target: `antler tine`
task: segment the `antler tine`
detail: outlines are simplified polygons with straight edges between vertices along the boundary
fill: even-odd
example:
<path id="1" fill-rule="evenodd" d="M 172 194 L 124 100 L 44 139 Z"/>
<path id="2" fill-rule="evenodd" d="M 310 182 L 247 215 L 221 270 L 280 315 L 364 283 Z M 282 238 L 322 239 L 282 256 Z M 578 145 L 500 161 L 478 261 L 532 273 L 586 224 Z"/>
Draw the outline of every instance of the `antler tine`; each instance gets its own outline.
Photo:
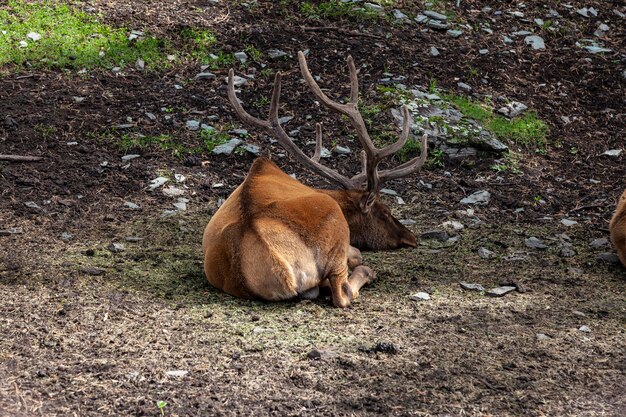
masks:
<path id="1" fill-rule="evenodd" d="M 389 156 L 394 154 L 400 150 L 406 143 L 408 139 L 409 135 L 410 127 L 410 113 L 406 105 L 402 106 L 403 118 L 403 123 L 402 132 L 398 141 L 380 150 L 378 156 L 381 160 Z"/>
<path id="2" fill-rule="evenodd" d="M 315 162 L 319 162 L 320 158 L 321 158 L 322 144 L 322 128 L 320 123 L 316 123 L 315 127 L 316 129 L 316 145 L 314 154 L 312 158 L 311 159 Z"/>
<path id="3" fill-rule="evenodd" d="M 297 147 L 293 141 L 280 125 L 278 114 L 280 92 L 281 88 L 281 73 L 276 74 L 272 93 L 272 97 L 269 112 L 269 120 L 262 120 L 252 116 L 244 110 L 236 96 L 234 85 L 234 69 L 229 70 L 228 85 L 228 97 L 238 116 L 246 123 L 252 126 L 260 128 L 270 135 L 276 138 L 279 144 L 284 148 L 306 168 L 347 189 L 354 188 L 354 182 L 350 179 L 327 167 L 319 163 L 319 157 L 315 160 L 317 154 L 321 154 L 321 126 L 316 126 L 316 150 L 313 158 L 309 158 L 301 149 Z"/>
<path id="4" fill-rule="evenodd" d="M 390 180 L 404 177 L 416 172 L 423 167 L 426 161 L 428 153 L 427 146 L 428 148 L 427 137 L 425 133 L 421 139 L 421 148 L 420 155 L 394 168 L 380 172 L 379 175 L 381 183 Z"/>
<path id="5" fill-rule="evenodd" d="M 358 87 L 358 79 L 356 69 L 353 58 L 349 54 L 347 61 L 349 69 L 351 85 L 351 94 L 350 103 L 354 104 L 355 106 L 358 105 L 358 96 L 359 92 Z"/>

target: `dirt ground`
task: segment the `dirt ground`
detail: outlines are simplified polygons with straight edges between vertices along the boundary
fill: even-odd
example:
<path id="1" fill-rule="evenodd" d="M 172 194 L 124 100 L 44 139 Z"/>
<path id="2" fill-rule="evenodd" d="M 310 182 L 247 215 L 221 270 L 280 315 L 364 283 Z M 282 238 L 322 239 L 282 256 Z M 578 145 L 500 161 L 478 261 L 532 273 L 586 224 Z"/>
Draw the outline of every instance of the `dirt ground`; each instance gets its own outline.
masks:
<path id="1" fill-rule="evenodd" d="M 302 17 L 297 2 L 259 1 L 252 7 L 236 1 L 93 1 L 76 4 L 101 13 L 105 22 L 165 37 L 188 25 L 215 31 L 221 50 L 235 52 L 251 44 L 263 52 L 276 47 L 293 55 L 308 48 L 310 66 L 335 94 L 347 94 L 346 56 L 350 53 L 361 67 L 361 95 L 375 101 L 375 85 L 384 73 L 405 75 L 405 85 L 427 85 L 435 79 L 439 88 L 456 92 L 459 80 L 471 84 L 475 100 L 522 101 L 550 126 L 549 145 L 544 153 L 508 142 L 518 159 L 516 170 L 493 171 L 493 158 L 445 163 L 389 184 L 407 204 L 384 196 L 398 218 L 415 220 L 410 227 L 418 236 L 450 219 L 465 224 L 454 243 L 420 239 L 418 249 L 365 254 L 365 263 L 377 271 L 377 279 L 348 310 L 334 309 L 329 298 L 275 304 L 237 300 L 210 287 L 202 274 L 201 231 L 220 203 L 241 181 L 254 158 L 251 154 L 214 155 L 208 152 L 180 158 L 158 147 L 121 150 L 120 139 L 125 133 L 168 134 L 190 147 L 198 144 L 198 134 L 185 129 L 185 120 L 218 116 L 212 123 L 241 127 L 225 98 L 224 81 L 228 68 L 215 70 L 215 80 L 194 80 L 200 65 L 187 63 L 151 73 L 130 70 L 121 75 L 102 69 L 86 72 L 7 67 L 0 76 L 0 153 L 43 156 L 39 163 L 0 162 L 0 230 L 18 229 L 0 236 L 0 416 L 44 416 L 161 415 L 157 401 L 165 401 L 165 416 L 254 415 L 301 416 L 395 415 L 402 416 L 519 415 L 626 416 L 626 268 L 597 257 L 613 251 L 610 244 L 591 246 L 592 241 L 608 237 L 608 221 L 626 182 L 625 152 L 616 157 L 603 155 L 606 150 L 623 149 L 626 136 L 626 27 L 624 2 L 572 1 L 525 2 L 526 23 L 508 12 L 518 10 L 515 3 L 499 1 L 442 2 L 465 26 L 466 36 L 455 38 L 417 24 L 343 16 L 313 20 Z M 313 100 L 299 80 L 295 58 L 250 63 L 250 67 L 284 71 L 283 113 L 296 116 L 287 127 L 307 125 L 309 113 L 324 122 L 328 138 L 348 144 L 350 129 L 326 112 L 314 112 Z M 563 31 L 546 37 L 546 50 L 534 51 L 520 40 L 510 46 L 501 42 L 502 35 L 533 26 L 532 19 L 545 16 L 549 9 L 558 10 Z M 176 200 L 148 188 L 149 181 L 163 174 L 184 174 L 188 210 L 163 216 Z M 487 288 L 518 281 L 521 290 L 498 299 L 460 289 L 459 282 L 478 282 Z M 603 40 L 610 53 L 592 55 L 575 44 L 591 36 L 602 21 L 611 28 Z M 245 87 L 242 97 L 247 104 L 269 94 L 272 78 L 259 76 Z M 327 186 L 322 179 L 300 170 L 289 157 L 275 157 L 277 163 L 309 185 Z M 492 193 L 491 202 L 469 214 L 459 200 L 479 189 Z M 423 2 L 403 1 L 396 6 L 411 18 L 425 9 Z M 252 140 L 275 156 L 282 151 L 251 130 Z M 353 169 L 358 161 L 334 158 L 325 162 L 340 169 Z M 544 240 L 547 250 L 530 249 L 523 242 L 533 236 Z M 583 6 L 598 9 L 598 17 L 585 18 L 575 12 Z M 416 302 L 408 297 L 418 291 L 429 292 L 431 300 Z M 479 256 L 481 246 L 496 253 L 492 259 Z M 141 157 L 124 163 L 122 155 L 137 153 Z M 429 55 L 431 45 L 443 52 L 437 58 Z M 479 29 L 482 22 L 489 22 L 492 33 Z M 140 206 L 136 211 L 124 205 L 128 200 Z"/>

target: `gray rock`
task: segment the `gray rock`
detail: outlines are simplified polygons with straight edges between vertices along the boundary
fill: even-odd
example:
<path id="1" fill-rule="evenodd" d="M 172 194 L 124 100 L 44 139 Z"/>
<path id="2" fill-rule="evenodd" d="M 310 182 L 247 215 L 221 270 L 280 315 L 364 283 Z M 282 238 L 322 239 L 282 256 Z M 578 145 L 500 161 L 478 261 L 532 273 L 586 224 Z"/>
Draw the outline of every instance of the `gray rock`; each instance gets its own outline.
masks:
<path id="1" fill-rule="evenodd" d="M 267 51 L 268 56 L 272 59 L 278 59 L 288 55 L 288 53 L 279 49 L 271 49 Z"/>
<path id="2" fill-rule="evenodd" d="M 247 83 L 247 79 L 246 78 L 235 75 L 233 78 L 233 83 L 235 87 L 240 87 L 246 84 Z M 225 77 L 225 82 L 228 83 L 228 77 Z"/>
<path id="3" fill-rule="evenodd" d="M 189 120 L 187 121 L 186 122 L 186 127 L 187 129 L 192 131 L 196 131 L 200 129 L 200 122 L 196 120 Z"/>
<path id="4" fill-rule="evenodd" d="M 185 370 L 173 370 L 169 371 L 166 371 L 165 374 L 170 377 L 183 377 L 187 375 L 189 371 Z"/>
<path id="5" fill-rule="evenodd" d="M 145 115 L 145 116 L 152 121 L 156 121 L 157 119 L 157 118 L 155 114 L 150 112 L 146 112 Z"/>
<path id="6" fill-rule="evenodd" d="M 128 154 L 121 157 L 121 161 L 125 163 L 137 158 L 138 158 L 142 155 L 134 154 Z"/>
<path id="7" fill-rule="evenodd" d="M 503 107 L 497 110 L 497 112 L 506 116 L 510 118 L 513 118 L 518 116 L 528 109 L 528 108 L 525 104 L 515 101 L 508 103 Z"/>
<path id="8" fill-rule="evenodd" d="M 127 242 L 136 243 L 144 240 L 142 239 L 144 238 L 133 236 L 128 236 L 124 238 Z"/>
<path id="9" fill-rule="evenodd" d="M 471 144 L 485 150 L 500 153 L 509 151 L 509 147 L 499 140 L 491 133 L 483 129 L 479 134 L 470 138 L 469 140 Z"/>
<path id="10" fill-rule="evenodd" d="M 435 47 L 431 47 L 429 51 L 430 56 L 435 57 L 439 56 L 440 54 L 439 50 Z"/>
<path id="11" fill-rule="evenodd" d="M 496 257 L 496 255 L 494 252 L 487 249 L 483 247 L 480 247 L 477 252 L 480 257 L 484 259 L 492 259 Z"/>
<path id="12" fill-rule="evenodd" d="M 577 13 L 582 16 L 589 18 L 590 16 L 597 17 L 598 12 L 597 11 L 596 9 L 592 7 L 588 8 L 586 7 L 582 7 L 584 8 L 578 9 L 576 11 Z"/>
<path id="13" fill-rule="evenodd" d="M 466 92 L 470 92 L 472 91 L 472 87 L 471 86 L 467 84 L 462 82 L 458 82 L 457 85 L 460 89 Z"/>
<path id="14" fill-rule="evenodd" d="M 611 149 L 613 150 L 608 150 L 602 153 L 602 155 L 616 157 L 617 157 L 624 151 L 621 149 Z"/>
<path id="15" fill-rule="evenodd" d="M 147 187 L 152 191 L 169 181 L 169 179 L 165 177 L 158 177 L 150 181 L 150 185 Z"/>
<path id="16" fill-rule="evenodd" d="M 470 204 L 485 205 L 489 203 L 491 194 L 485 190 L 475 192 L 467 197 L 463 198 L 460 202 L 462 204 Z"/>
<path id="17" fill-rule="evenodd" d="M 548 340 L 551 338 L 545 334 L 541 333 L 537 333 L 536 335 L 536 339 L 539 341 L 543 341 Z"/>
<path id="18" fill-rule="evenodd" d="M 85 97 L 75 96 L 73 96 L 72 99 L 76 104 L 83 102 L 85 99 Z"/>
<path id="19" fill-rule="evenodd" d="M 216 75 L 210 72 L 201 72 L 195 75 L 195 77 L 196 80 L 202 80 L 206 79 L 207 80 L 211 80 L 216 78 Z"/>
<path id="20" fill-rule="evenodd" d="M 512 32 L 511 35 L 513 36 L 525 36 L 532 35 L 532 32 L 524 30 L 520 31 Z"/>
<path id="21" fill-rule="evenodd" d="M 384 8 L 378 4 L 371 3 L 367 2 L 366 1 L 363 5 L 364 8 L 377 12 L 383 12 L 384 10 Z"/>
<path id="22" fill-rule="evenodd" d="M 430 296 L 428 293 L 424 292 L 418 292 L 409 296 L 410 299 L 414 301 L 425 301 L 430 300 Z"/>
<path id="23" fill-rule="evenodd" d="M 394 9 L 392 12 L 393 17 L 398 20 L 403 20 L 408 18 L 408 16 L 401 11 L 397 9 Z"/>
<path id="24" fill-rule="evenodd" d="M 241 63 L 243 64 L 244 63 L 247 61 L 248 57 L 246 53 L 242 51 L 238 52 L 237 51 L 234 55 L 235 59 L 236 59 Z"/>
<path id="25" fill-rule="evenodd" d="M 429 20 L 430 19 L 426 16 L 422 14 L 418 14 L 415 19 L 417 23 L 423 23 Z"/>
<path id="26" fill-rule="evenodd" d="M 589 333 L 591 332 L 590 326 L 589 328 L 587 325 L 582 325 L 578 330 L 582 332 Z"/>
<path id="27" fill-rule="evenodd" d="M 465 227 L 463 224 L 457 221 L 447 221 L 443 223 L 442 222 L 442 227 L 447 230 L 450 231 L 456 232 L 464 229 Z"/>
<path id="28" fill-rule="evenodd" d="M 607 53 L 612 52 L 612 50 L 607 48 L 602 47 L 595 45 L 586 45 L 585 47 L 584 45 L 584 49 L 593 54 L 602 53 Z"/>
<path id="29" fill-rule="evenodd" d="M 187 202 L 190 200 L 186 199 L 180 199 L 175 203 L 173 205 L 177 210 L 182 211 L 186 211 L 187 209 Z"/>
<path id="30" fill-rule="evenodd" d="M 524 40 L 526 44 L 531 46 L 534 50 L 544 50 L 545 48 L 545 43 L 543 39 L 539 36 L 535 35 L 530 35 L 532 36 L 526 36 Z"/>
<path id="31" fill-rule="evenodd" d="M 447 16 L 446 15 L 433 11 L 427 10 L 422 13 L 425 15 L 433 19 L 441 21 L 445 21 L 447 20 Z"/>
<path id="32" fill-rule="evenodd" d="M 348 155 L 352 152 L 349 147 L 345 147 L 337 145 L 334 150 L 337 154 L 342 155 Z"/>
<path id="33" fill-rule="evenodd" d="M 569 245 L 562 244 L 559 249 L 558 255 L 561 257 L 566 258 L 572 257 L 576 255 L 576 251 Z"/>
<path id="34" fill-rule="evenodd" d="M 112 253 L 117 253 L 121 252 L 125 250 L 125 246 L 123 244 L 114 242 L 108 246 L 109 251 L 114 252 Z"/>
<path id="35" fill-rule="evenodd" d="M 66 241 L 66 242 L 71 240 L 73 237 L 73 235 L 68 232 L 63 232 L 60 237 L 62 239 L 60 240 Z"/>
<path id="36" fill-rule="evenodd" d="M 242 148 L 248 152 L 256 156 L 259 156 L 261 153 L 261 149 L 259 146 L 252 144 L 247 144 L 247 143 L 242 145 Z"/>
<path id="37" fill-rule="evenodd" d="M 434 29 L 441 30 L 446 30 L 448 29 L 448 25 L 447 23 L 436 20 L 429 20 L 427 23 L 428 26 Z"/>
<path id="38" fill-rule="evenodd" d="M 446 231 L 442 230 L 431 230 L 429 231 L 423 232 L 419 237 L 422 239 L 433 239 L 444 242 L 448 240 L 450 236 L 449 235 Z"/>
<path id="39" fill-rule="evenodd" d="M 6 236 L 23 233 L 23 228 L 19 227 L 14 227 L 8 229 L 0 230 L 0 236 Z"/>
<path id="40" fill-rule="evenodd" d="M 491 297 L 501 297 L 507 294 L 516 290 L 516 286 L 503 286 L 499 287 L 493 288 L 487 291 L 486 294 Z"/>
<path id="41" fill-rule="evenodd" d="M 570 227 L 578 224 L 578 222 L 573 220 L 566 219 L 562 219 L 560 223 L 565 226 L 568 227 Z"/>
<path id="42" fill-rule="evenodd" d="M 460 286 L 465 290 L 481 292 L 485 291 L 484 287 L 480 284 L 476 283 L 472 283 L 460 282 Z"/>
<path id="43" fill-rule="evenodd" d="M 185 190 L 184 189 L 173 186 L 169 186 L 165 188 L 162 191 L 163 194 L 169 197 L 177 197 L 181 196 L 185 194 Z"/>
<path id="44" fill-rule="evenodd" d="M 226 143 L 221 145 L 216 146 L 213 150 L 212 153 L 218 155 L 220 154 L 229 155 L 235 150 L 237 146 L 238 146 L 243 142 L 239 139 L 235 138 L 233 138 Z"/>
<path id="45" fill-rule="evenodd" d="M 604 262 L 611 264 L 619 264 L 620 262 L 619 258 L 616 253 L 608 252 L 604 252 L 597 255 L 597 259 Z"/>
<path id="46" fill-rule="evenodd" d="M 32 201 L 27 201 L 29 202 L 25 202 L 24 205 L 29 208 L 36 210 L 39 210 L 41 207 L 36 203 Z"/>
<path id="47" fill-rule="evenodd" d="M 599 37 L 603 37 L 606 33 L 610 29 L 609 26 L 603 23 L 601 23 L 598 27 L 594 33 L 594 36 Z"/>
<path id="48" fill-rule="evenodd" d="M 339 356 L 335 351 L 329 350 L 313 349 L 307 353 L 307 359 L 312 360 L 328 360 L 336 358 Z"/>
<path id="49" fill-rule="evenodd" d="M 507 36 L 503 36 L 503 38 L 502 38 L 504 43 L 507 44 L 512 44 L 514 42 L 511 38 Z"/>
<path id="50" fill-rule="evenodd" d="M 533 236 L 533 237 L 526 238 L 524 242 L 527 247 L 533 249 L 544 250 L 548 248 L 548 247 L 544 242 L 544 241 L 538 238 Z"/>
<path id="51" fill-rule="evenodd" d="M 380 193 L 393 196 L 397 196 L 398 194 L 396 191 L 388 188 L 382 188 L 380 191 Z"/>
<path id="52" fill-rule="evenodd" d="M 478 51 L 480 55 L 484 55 L 488 54 L 489 50 L 487 49 L 481 49 Z"/>
<path id="53" fill-rule="evenodd" d="M 132 202 L 128 201 L 127 200 L 124 204 L 124 206 L 132 210 L 139 210 L 140 208 L 140 206 Z"/>
<path id="54" fill-rule="evenodd" d="M 145 61 L 142 59 L 140 58 L 136 60 L 135 64 L 135 68 L 140 71 L 144 71 L 145 67 Z"/>
<path id="55" fill-rule="evenodd" d="M 451 29 L 446 32 L 446 33 L 452 37 L 455 38 L 457 38 L 463 35 L 464 32 L 460 30 L 453 30 Z"/>
<path id="56" fill-rule="evenodd" d="M 535 24 L 540 27 L 543 27 L 545 23 L 543 19 L 539 18 L 535 18 L 534 21 Z"/>
<path id="57" fill-rule="evenodd" d="M 28 39 L 32 41 L 39 41 L 42 37 L 39 33 L 35 32 L 30 32 L 26 35 L 27 39 Z"/>
<path id="58" fill-rule="evenodd" d="M 588 245 L 595 249 L 608 245 L 608 243 L 609 243 L 607 238 L 599 238 L 594 240 Z"/>
<path id="59" fill-rule="evenodd" d="M 88 267 L 80 267 L 79 271 L 88 275 L 95 276 L 100 276 L 105 274 L 106 270 L 101 268 L 86 266 Z"/>

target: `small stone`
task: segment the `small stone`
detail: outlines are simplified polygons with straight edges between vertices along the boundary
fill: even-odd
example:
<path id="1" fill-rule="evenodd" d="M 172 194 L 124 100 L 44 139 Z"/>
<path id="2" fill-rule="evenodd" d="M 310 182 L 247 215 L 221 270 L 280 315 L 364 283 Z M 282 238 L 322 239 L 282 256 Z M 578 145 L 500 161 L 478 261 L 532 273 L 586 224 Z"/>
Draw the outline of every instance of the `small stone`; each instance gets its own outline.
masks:
<path id="1" fill-rule="evenodd" d="M 582 332 L 589 333 L 591 332 L 590 326 L 589 328 L 587 325 L 582 325 L 578 330 Z"/>
<path id="2" fill-rule="evenodd" d="M 596 45 L 586 45 L 588 46 L 584 46 L 584 49 L 593 54 L 602 53 L 607 53 L 612 52 L 612 50 L 607 48 L 600 47 Z"/>
<path id="3" fill-rule="evenodd" d="M 400 223 L 406 226 L 416 225 L 416 221 L 411 219 L 399 219 Z"/>
<path id="4" fill-rule="evenodd" d="M 409 298 L 414 301 L 423 301 L 430 300 L 430 296 L 428 293 L 424 292 L 417 292 L 417 293 L 410 295 Z"/>
<path id="5" fill-rule="evenodd" d="M 525 245 L 530 248 L 535 249 L 543 250 L 548 248 L 548 246 L 542 241 L 544 240 L 538 239 L 539 238 L 533 236 L 528 238 L 524 240 Z"/>
<path id="6" fill-rule="evenodd" d="M 588 245 L 595 249 L 608 245 L 608 239 L 606 238 L 599 238 L 594 240 Z"/>
<path id="7" fill-rule="evenodd" d="M 242 145 L 242 148 L 248 152 L 256 156 L 259 156 L 261 153 L 261 149 L 259 146 L 251 144 L 246 144 Z"/>
<path id="8" fill-rule="evenodd" d="M 136 30 L 132 30 L 134 31 L 131 31 L 128 37 L 128 41 L 132 41 L 136 39 L 141 38 L 145 36 L 144 32 Z"/>
<path id="9" fill-rule="evenodd" d="M 172 371 L 167 371 L 165 372 L 167 376 L 172 377 L 183 377 L 187 375 L 189 371 L 185 370 L 170 370 Z"/>
<path id="10" fill-rule="evenodd" d="M 334 150 L 337 154 L 342 155 L 348 155 L 352 152 L 349 147 L 345 147 L 337 145 Z"/>
<path id="11" fill-rule="evenodd" d="M 429 20 L 430 19 L 426 16 L 422 14 L 418 14 L 415 19 L 417 23 L 423 23 Z"/>
<path id="12" fill-rule="evenodd" d="M 396 196 L 399 194 L 394 190 L 386 188 L 382 188 L 379 192 L 387 195 Z"/>
<path id="13" fill-rule="evenodd" d="M 125 246 L 123 244 L 112 242 L 108 247 L 109 251 L 116 253 L 117 253 L 121 252 L 125 250 Z"/>
<path id="14" fill-rule="evenodd" d="M 73 237 L 73 235 L 67 232 L 63 232 L 60 237 L 61 239 L 62 240 L 68 242 L 66 241 L 70 241 Z"/>
<path id="15" fill-rule="evenodd" d="M 35 32 L 30 32 L 26 35 L 27 39 L 28 39 L 32 41 L 39 41 L 42 37 L 39 33 Z"/>
<path id="16" fill-rule="evenodd" d="M 196 131 L 200 129 L 200 122 L 196 120 L 188 120 L 185 125 L 187 129 L 192 131 Z"/>
<path id="17" fill-rule="evenodd" d="M 22 40 L 21 42 L 20 40 L 18 44 L 20 48 L 24 48 L 28 47 L 28 43 L 27 42 Z"/>
<path id="18" fill-rule="evenodd" d="M 608 252 L 604 252 L 597 255 L 597 259 L 604 262 L 611 264 L 619 264 L 620 262 L 619 258 L 616 253 Z"/>
<path id="19" fill-rule="evenodd" d="M 441 21 L 445 21 L 447 20 L 447 16 L 446 15 L 433 11 L 427 10 L 423 12 L 424 15 L 433 19 Z"/>
<path id="20" fill-rule="evenodd" d="M 41 207 L 36 203 L 32 201 L 28 201 L 30 202 L 25 202 L 24 205 L 29 208 L 36 210 L 39 210 Z"/>
<path id="21" fill-rule="evenodd" d="M 235 87 L 240 87 L 246 84 L 248 79 L 238 76 L 235 75 L 233 78 L 233 82 Z M 228 83 L 228 77 L 226 77 L 225 80 L 226 83 Z"/>
<path id="22" fill-rule="evenodd" d="M 429 52 L 430 56 L 435 57 L 439 56 L 440 54 L 440 53 L 436 47 L 431 47 Z"/>
<path id="23" fill-rule="evenodd" d="M 175 173 L 174 176 L 175 180 L 177 183 L 181 183 L 185 182 L 186 178 L 184 175 L 177 173 Z"/>
<path id="24" fill-rule="evenodd" d="M 453 30 L 451 29 L 446 32 L 450 37 L 457 38 L 463 35 L 464 32 L 460 30 Z"/>
<path id="25" fill-rule="evenodd" d="M 537 333 L 536 335 L 536 339 L 539 341 L 549 340 L 550 338 L 550 337 L 542 333 Z"/>
<path id="26" fill-rule="evenodd" d="M 263 333 L 274 332 L 274 330 L 273 329 L 265 328 L 257 326 L 258 327 L 253 328 L 252 332 L 255 334 Z"/>
<path id="27" fill-rule="evenodd" d="M 220 154 L 229 155 L 235 150 L 237 146 L 239 146 L 242 142 L 241 140 L 237 138 L 233 138 L 226 143 L 221 145 L 216 146 L 213 150 L 212 153 L 218 155 Z"/>
<path id="28" fill-rule="evenodd" d="M 186 211 L 187 209 L 187 202 L 185 201 L 179 201 L 173 204 L 173 205 L 177 210 L 182 211 Z M 185 198 L 184 200 L 186 200 Z"/>
<path id="29" fill-rule="evenodd" d="M 248 58 L 247 54 L 245 52 L 241 51 L 242 52 L 236 52 L 234 55 L 235 59 L 237 59 L 242 64 L 246 62 Z"/>
<path id="30" fill-rule="evenodd" d="M 443 223 L 442 222 L 442 227 L 447 230 L 452 231 L 459 231 L 464 229 L 465 227 L 463 224 L 457 221 L 447 221 Z"/>
<path id="31" fill-rule="evenodd" d="M 93 276 L 100 276 L 105 274 L 106 270 L 101 268 L 91 267 L 80 267 L 80 272 Z"/>
<path id="32" fill-rule="evenodd" d="M 462 82 L 458 82 L 457 85 L 460 89 L 468 93 L 472 91 L 472 87 L 471 86 L 467 84 Z"/>
<path id="33" fill-rule="evenodd" d="M 173 186 L 170 185 L 162 190 L 163 194 L 169 197 L 177 197 L 181 196 L 185 194 L 185 190 L 177 187 Z"/>
<path id="34" fill-rule="evenodd" d="M 491 289 L 486 292 L 487 295 L 493 297 L 501 297 L 507 294 L 516 290 L 516 286 L 501 286 L 503 287 L 499 287 L 493 288 Z"/>
<path id="35" fill-rule="evenodd" d="M 483 292 L 485 291 L 484 287 L 480 284 L 476 283 L 473 283 L 461 282 L 460 285 L 464 290 Z"/>
<path id="36" fill-rule="evenodd" d="M 562 245 L 559 249 L 558 255 L 561 257 L 566 258 L 574 257 L 576 255 L 576 251 L 569 246 L 567 245 Z"/>
<path id="37" fill-rule="evenodd" d="M 462 204 L 470 204 L 485 205 L 489 203 L 491 194 L 488 191 L 482 190 L 474 193 L 467 197 L 463 198 L 460 202 Z"/>
<path id="38" fill-rule="evenodd" d="M 494 252 L 483 247 L 480 247 L 477 252 L 480 257 L 484 259 L 492 259 L 496 257 L 496 255 Z"/>
<path id="39" fill-rule="evenodd" d="M 512 44 L 514 42 L 511 38 L 507 36 L 503 36 L 502 39 L 505 44 Z"/>
<path id="40" fill-rule="evenodd" d="M 571 220 L 567 219 L 562 219 L 560 223 L 567 227 L 570 227 L 578 224 L 578 222 L 576 221 Z"/>
<path id="41" fill-rule="evenodd" d="M 150 185 L 147 187 L 151 190 L 154 190 L 169 181 L 169 179 L 165 177 L 158 177 L 150 181 Z"/>
<path id="42" fill-rule="evenodd" d="M 429 20 L 427 23 L 428 26 L 434 29 L 441 30 L 446 30 L 448 29 L 448 25 L 447 23 L 436 20 Z"/>
<path id="43" fill-rule="evenodd" d="M 211 80 L 216 78 L 216 75 L 210 72 L 201 72 L 197 74 L 196 74 L 194 78 L 197 80 Z"/>
<path id="44" fill-rule="evenodd" d="M 613 150 L 608 150 L 603 153 L 602 155 L 610 156 L 614 157 L 618 157 L 623 151 L 622 149 L 611 149 Z"/>
<path id="45" fill-rule="evenodd" d="M 480 55 L 484 55 L 488 54 L 489 50 L 488 52 L 488 49 L 481 49 L 478 51 Z"/>
<path id="46" fill-rule="evenodd" d="M 322 350 L 314 349 L 307 353 L 307 359 L 312 360 L 327 360 L 336 358 L 339 355 L 335 352 L 330 350 Z"/>
<path id="47" fill-rule="evenodd" d="M 524 40 L 526 44 L 531 46 L 534 50 L 544 50 L 545 48 L 545 44 L 544 39 L 536 35 L 532 35 L 530 36 L 526 36 Z"/>
<path id="48" fill-rule="evenodd" d="M 395 19 L 399 20 L 403 20 L 408 18 L 408 16 L 401 11 L 397 9 L 393 9 L 392 13 Z"/>
<path id="49" fill-rule="evenodd" d="M 135 68 L 140 71 L 144 71 L 145 67 L 145 62 L 143 59 L 139 58 L 135 63 Z"/>
<path id="50" fill-rule="evenodd" d="M 78 104 L 84 101 L 85 99 L 85 97 L 77 96 L 72 96 L 72 101 L 73 99 L 74 103 Z"/>
<path id="51" fill-rule="evenodd" d="M 498 113 L 502 114 L 510 118 L 513 118 L 518 116 L 528 109 L 528 108 L 525 104 L 515 101 L 509 103 L 505 106 L 499 109 L 498 108 Z"/>
<path id="52" fill-rule="evenodd" d="M 420 236 L 421 239 L 425 239 L 429 240 L 432 239 L 444 242 L 448 240 L 450 236 L 449 236 L 447 232 L 442 230 L 433 230 L 422 233 Z"/>
<path id="53" fill-rule="evenodd" d="M 270 59 L 278 59 L 288 55 L 287 52 L 283 51 L 279 49 L 271 49 L 267 51 L 267 53 Z"/>
<path id="54" fill-rule="evenodd" d="M 363 5 L 365 9 L 371 10 L 377 12 L 383 12 L 384 10 L 385 9 L 381 6 L 377 4 L 366 2 Z"/>
<path id="55" fill-rule="evenodd" d="M 128 154 L 121 157 L 121 161 L 125 163 L 137 158 L 138 158 L 142 155 L 134 154 Z"/>
<path id="56" fill-rule="evenodd" d="M 603 23 L 601 23 L 598 27 L 594 33 L 594 36 L 599 37 L 603 37 L 608 30 L 609 32 L 609 26 Z"/>

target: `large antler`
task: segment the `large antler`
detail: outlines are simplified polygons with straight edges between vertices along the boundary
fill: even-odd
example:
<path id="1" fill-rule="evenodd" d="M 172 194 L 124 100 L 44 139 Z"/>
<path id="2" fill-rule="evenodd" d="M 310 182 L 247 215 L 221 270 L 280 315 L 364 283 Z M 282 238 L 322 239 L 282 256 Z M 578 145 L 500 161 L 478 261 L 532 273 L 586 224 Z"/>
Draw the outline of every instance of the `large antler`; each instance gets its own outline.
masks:
<path id="1" fill-rule="evenodd" d="M 347 116 L 355 129 L 360 142 L 364 149 L 362 161 L 363 171 L 349 178 L 319 163 L 322 145 L 321 125 L 316 123 L 316 146 L 314 155 L 311 159 L 300 150 L 282 128 L 279 122 L 278 112 L 281 83 L 281 74 L 277 73 L 275 78 L 268 120 L 262 120 L 252 116 L 244 110 L 236 96 L 234 85 L 234 70 L 229 70 L 228 87 L 228 97 L 238 115 L 245 123 L 260 128 L 273 137 L 304 166 L 346 189 L 359 189 L 367 181 L 367 190 L 371 192 L 377 192 L 385 181 L 407 176 L 421 168 L 425 163 L 427 152 L 427 146 L 426 135 L 422 139 L 421 155 L 395 168 L 378 172 L 378 166 L 383 159 L 392 155 L 404 146 L 408 138 L 410 126 L 410 114 L 405 105 L 403 109 L 403 124 L 402 133 L 398 141 L 381 149 L 375 147 L 368 133 L 361 115 L 358 109 L 358 81 L 356 71 L 352 57 L 348 57 L 348 64 L 350 72 L 351 88 L 350 100 L 346 105 L 333 101 L 324 94 L 311 75 L 308 69 L 304 53 L 298 52 L 298 58 L 303 76 L 313 92 L 323 104 L 332 110 Z"/>

